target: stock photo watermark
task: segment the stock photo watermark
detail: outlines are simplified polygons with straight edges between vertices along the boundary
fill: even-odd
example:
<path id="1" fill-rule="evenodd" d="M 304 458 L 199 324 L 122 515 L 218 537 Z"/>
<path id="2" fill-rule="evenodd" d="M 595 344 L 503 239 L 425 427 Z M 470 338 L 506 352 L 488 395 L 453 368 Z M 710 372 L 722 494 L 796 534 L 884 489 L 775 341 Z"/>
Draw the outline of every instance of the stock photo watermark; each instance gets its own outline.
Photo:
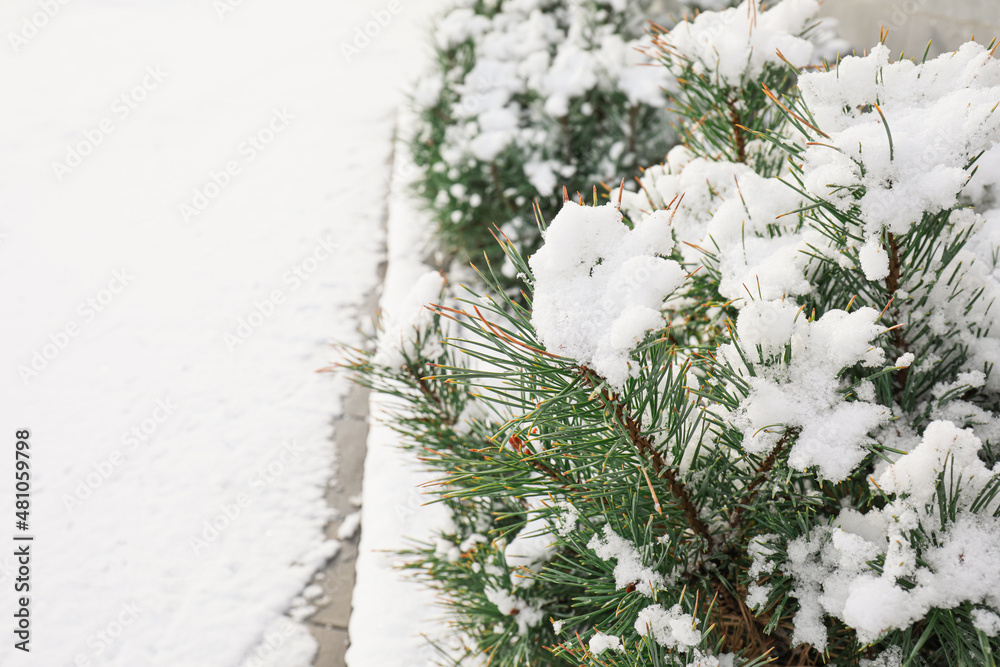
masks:
<path id="1" fill-rule="evenodd" d="M 390 25 L 393 20 L 402 10 L 402 6 L 399 0 L 389 0 L 385 8 L 370 12 L 371 19 L 362 26 L 356 26 L 351 42 L 341 40 L 340 49 L 347 63 L 351 62 L 353 58 L 361 54 L 372 42 L 376 38 Z"/>
<path id="2" fill-rule="evenodd" d="M 88 635 L 86 642 L 87 650 L 81 651 L 74 656 L 72 664 L 75 667 L 95 667 L 105 662 L 102 658 L 119 640 L 125 633 L 126 629 L 133 625 L 144 611 L 135 601 L 129 601 L 121 604 L 118 611 L 113 614 L 112 618 L 96 630 Z"/>
<path id="3" fill-rule="evenodd" d="M 148 415 L 123 433 L 120 438 L 123 447 L 114 449 L 105 457 L 92 464 L 93 470 L 77 480 L 71 493 L 64 493 L 62 499 L 63 504 L 69 514 L 73 514 L 86 501 L 127 462 L 129 455 L 135 452 L 143 445 L 149 442 L 161 425 L 170 419 L 178 407 L 168 398 L 157 399 L 153 408 Z"/>
<path id="4" fill-rule="evenodd" d="M 227 531 L 254 502 L 255 497 L 261 494 L 271 484 L 283 475 L 289 467 L 306 449 L 295 441 L 286 441 L 277 454 L 272 455 L 267 461 L 259 465 L 247 480 L 247 490 L 217 505 L 217 511 L 211 516 L 203 521 L 199 532 L 189 538 L 189 547 L 195 556 L 200 556 Z"/>
<path id="5" fill-rule="evenodd" d="M 255 300 L 252 308 L 248 314 L 239 318 L 234 329 L 223 334 L 222 338 L 231 353 L 253 336 L 257 329 L 273 317 L 289 295 L 296 291 L 319 269 L 320 265 L 331 258 L 338 247 L 328 233 L 325 238 L 318 239 L 311 253 L 291 266 L 282 276 L 282 282 L 288 289 L 274 289 L 265 297 Z"/>
<path id="6" fill-rule="evenodd" d="M 195 187 L 190 201 L 179 205 L 179 212 L 183 221 L 189 223 L 204 212 L 234 181 L 243 171 L 246 166 L 252 162 L 282 133 L 286 130 L 295 119 L 295 115 L 284 109 L 272 109 L 272 115 L 259 130 L 247 136 L 237 147 L 236 155 L 226 161 L 223 167 L 217 170 L 210 170 L 207 179 L 202 185 Z"/>
<path id="7" fill-rule="evenodd" d="M 74 170 L 83 164 L 86 159 L 118 128 L 120 123 L 126 120 L 162 83 L 168 75 L 159 65 L 151 65 L 146 67 L 140 82 L 115 98 L 110 107 L 110 113 L 94 125 L 82 131 L 83 138 L 66 146 L 64 158 L 52 162 L 53 173 L 60 182 Z"/>
<path id="8" fill-rule="evenodd" d="M 45 371 L 49 366 L 70 344 L 72 340 L 79 336 L 85 326 L 91 323 L 118 297 L 133 280 L 127 269 L 121 269 L 113 272 L 107 286 L 79 303 L 76 312 L 82 320 L 73 319 L 49 335 L 46 342 L 32 350 L 30 359 L 27 364 L 22 363 L 17 368 L 18 375 L 25 385 Z"/>
<path id="9" fill-rule="evenodd" d="M 288 641 L 296 633 L 296 626 L 286 619 L 281 619 L 279 628 L 265 630 L 263 641 L 251 651 L 249 656 L 241 663 L 241 667 L 259 667 Z"/>
<path id="10" fill-rule="evenodd" d="M 23 18 L 19 30 L 8 32 L 8 40 L 13 52 L 16 54 L 42 31 L 55 17 L 61 13 L 63 6 L 68 4 L 71 0 L 39 0 L 37 4 L 38 10 Z"/>

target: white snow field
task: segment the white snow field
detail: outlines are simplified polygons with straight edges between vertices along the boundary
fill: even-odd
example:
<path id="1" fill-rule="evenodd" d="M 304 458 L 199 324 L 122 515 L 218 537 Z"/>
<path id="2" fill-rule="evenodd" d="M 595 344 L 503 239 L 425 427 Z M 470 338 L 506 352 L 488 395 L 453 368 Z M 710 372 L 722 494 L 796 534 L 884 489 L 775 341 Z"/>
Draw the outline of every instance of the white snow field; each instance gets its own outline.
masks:
<path id="1" fill-rule="evenodd" d="M 0 407 L 0 441 L 4 450 L 0 486 L 0 665 L 162 667 L 297 666 L 310 664 L 315 645 L 304 627 L 284 614 L 335 547 L 321 533 L 329 515 L 323 495 L 334 463 L 330 424 L 347 383 L 315 371 L 331 359 L 328 340 L 356 341 L 361 300 L 375 286 L 385 238 L 379 224 L 385 211 L 392 132 L 404 85 L 421 69 L 430 0 L 144 0 L 7 0 L 0 5 Z M 14 529 L 14 443 L 17 429 L 30 429 L 32 492 L 28 532 Z M 13 534 L 31 535 L 30 592 L 14 594 Z M 14 649 L 13 615 L 18 595 L 30 596 L 30 654 Z"/>

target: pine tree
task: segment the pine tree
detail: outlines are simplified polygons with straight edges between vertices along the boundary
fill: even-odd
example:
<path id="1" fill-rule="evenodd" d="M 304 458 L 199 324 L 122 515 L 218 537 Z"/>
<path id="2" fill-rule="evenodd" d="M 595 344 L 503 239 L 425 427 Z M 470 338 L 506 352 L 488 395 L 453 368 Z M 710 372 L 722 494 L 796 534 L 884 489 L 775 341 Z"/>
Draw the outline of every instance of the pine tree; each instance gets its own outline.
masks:
<path id="1" fill-rule="evenodd" d="M 635 66 L 650 60 L 638 52 L 650 43 L 644 32 L 645 20 L 669 21 L 667 11 L 652 12 L 654 0 L 605 1 L 593 0 L 518 2 L 511 0 L 461 1 L 439 19 L 434 31 L 435 67 L 417 84 L 413 100 L 419 122 L 410 143 L 415 164 L 423 170 L 417 184 L 417 192 L 438 223 L 442 248 L 449 257 L 458 255 L 461 264 L 486 252 L 494 260 L 504 259 L 488 230 L 495 223 L 526 249 L 535 249 L 540 239 L 531 213 L 535 201 L 548 216 L 558 210 L 560 184 L 582 191 L 597 182 L 613 182 L 662 157 L 673 142 L 663 89 L 670 80 L 660 68 Z"/>
<path id="2" fill-rule="evenodd" d="M 976 170 L 1000 159 L 1000 67 L 987 47 L 972 43 L 930 62 L 892 61 L 885 46 L 817 68 L 803 68 L 815 54 L 813 0 L 787 0 L 765 11 L 755 2 L 697 16 L 652 40 L 665 67 L 680 84 L 674 96 L 683 144 L 643 174 L 638 191 L 567 200 L 544 232 L 544 245 L 529 257 L 501 232 L 498 242 L 525 286 L 518 298 L 510 297 L 492 261 L 481 267 L 482 288 L 442 293 L 441 278 L 431 273 L 418 287 L 436 304 L 382 330 L 375 355 L 358 350 L 349 364 L 359 381 L 398 400 L 394 424 L 409 449 L 443 478 L 434 493 L 454 514 L 454 531 L 418 542 L 408 556 L 413 573 L 438 589 L 466 649 L 461 664 L 630 666 L 821 665 L 882 667 L 995 664 L 1000 647 L 1000 379 L 992 368 L 1000 353 L 993 303 L 1000 290 L 995 224 L 989 210 L 997 179 Z"/>

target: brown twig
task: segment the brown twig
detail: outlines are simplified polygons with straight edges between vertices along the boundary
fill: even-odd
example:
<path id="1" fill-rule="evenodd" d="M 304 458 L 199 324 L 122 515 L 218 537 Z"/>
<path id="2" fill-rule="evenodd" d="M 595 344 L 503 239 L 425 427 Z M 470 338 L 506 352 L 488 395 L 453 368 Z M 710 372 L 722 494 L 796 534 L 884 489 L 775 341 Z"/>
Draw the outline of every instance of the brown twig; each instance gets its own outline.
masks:
<path id="1" fill-rule="evenodd" d="M 730 120 L 733 127 L 734 141 L 737 152 L 737 162 L 742 163 L 746 163 L 746 137 L 742 129 L 742 121 L 735 105 L 735 99 L 728 100 L 728 106 L 730 113 Z"/>
<path id="2" fill-rule="evenodd" d="M 901 265 L 899 257 L 899 244 L 894 234 L 888 231 L 887 236 L 889 248 L 889 272 L 885 280 L 886 289 L 890 297 L 890 301 L 894 300 L 901 283 Z M 891 327 L 894 345 L 904 353 L 909 352 L 909 345 L 905 338 L 902 326 Z M 895 375 L 895 382 L 899 391 L 903 390 L 907 383 L 909 372 L 909 366 L 898 369 Z M 894 318 L 898 320 L 899 314 L 898 308 L 894 308 Z"/>
<path id="3" fill-rule="evenodd" d="M 794 427 L 786 430 L 774 448 L 756 470 L 754 480 L 746 487 L 746 491 L 743 497 L 731 511 L 729 517 L 730 527 L 736 527 L 740 517 L 745 509 L 753 500 L 760 486 L 766 481 L 768 474 L 791 439 L 802 430 L 798 427 Z"/>
<path id="4" fill-rule="evenodd" d="M 624 429 L 638 453 L 648 461 L 653 469 L 656 477 L 665 480 L 670 491 L 683 511 L 691 529 L 706 541 L 705 553 L 711 552 L 715 545 L 715 540 L 705 523 L 701 520 L 699 513 L 685 485 L 677 478 L 676 471 L 666 461 L 647 436 L 643 435 L 640 422 L 627 411 L 617 395 L 603 390 L 599 392 L 604 408 L 613 412 L 615 418 Z M 594 372 L 585 366 L 580 366 L 581 376 L 586 384 L 593 390 L 598 386 Z"/>
<path id="5" fill-rule="evenodd" d="M 495 162 L 490 163 L 490 172 L 493 185 L 496 190 L 501 201 L 505 206 L 513 212 L 517 212 L 517 207 L 511 202 L 507 198 L 501 183 L 498 169 Z"/>

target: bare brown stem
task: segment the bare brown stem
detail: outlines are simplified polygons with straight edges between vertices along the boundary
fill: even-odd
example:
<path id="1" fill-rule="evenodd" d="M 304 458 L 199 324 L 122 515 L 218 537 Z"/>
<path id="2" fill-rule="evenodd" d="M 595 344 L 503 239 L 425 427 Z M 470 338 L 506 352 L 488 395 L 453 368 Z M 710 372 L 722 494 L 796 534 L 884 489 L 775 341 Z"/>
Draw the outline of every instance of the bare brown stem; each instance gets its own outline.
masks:
<path id="1" fill-rule="evenodd" d="M 737 154 L 737 162 L 742 163 L 746 163 L 746 135 L 743 129 L 741 117 L 736 107 L 736 100 L 732 99 L 728 101 L 728 106 L 730 114 L 730 121 L 733 129 L 734 139 L 734 143 Z"/>
<path id="2" fill-rule="evenodd" d="M 604 408 L 613 414 L 618 424 L 622 427 L 639 454 L 649 462 L 657 478 L 663 479 L 682 510 L 691 529 L 706 541 L 705 553 L 711 552 L 715 545 L 715 540 L 705 523 L 700 518 L 699 513 L 686 487 L 677 477 L 676 472 L 655 447 L 647 436 L 642 434 L 641 424 L 627 409 L 616 394 L 601 389 L 599 393 Z M 582 365 L 580 368 L 584 382 L 593 389 L 598 386 L 594 372 Z"/>
<path id="3" fill-rule="evenodd" d="M 900 286 L 901 278 L 901 266 L 899 256 L 899 245 L 894 233 L 888 232 L 887 236 L 889 248 L 889 273 L 885 280 L 885 285 L 890 299 L 894 299 Z M 894 345 L 904 353 L 909 352 L 909 345 L 905 338 L 902 327 L 894 327 L 892 331 Z M 909 366 L 897 370 L 895 376 L 895 383 L 898 391 L 902 392 L 906 385 L 909 373 Z M 899 320 L 899 308 L 893 307 L 894 319 Z"/>

